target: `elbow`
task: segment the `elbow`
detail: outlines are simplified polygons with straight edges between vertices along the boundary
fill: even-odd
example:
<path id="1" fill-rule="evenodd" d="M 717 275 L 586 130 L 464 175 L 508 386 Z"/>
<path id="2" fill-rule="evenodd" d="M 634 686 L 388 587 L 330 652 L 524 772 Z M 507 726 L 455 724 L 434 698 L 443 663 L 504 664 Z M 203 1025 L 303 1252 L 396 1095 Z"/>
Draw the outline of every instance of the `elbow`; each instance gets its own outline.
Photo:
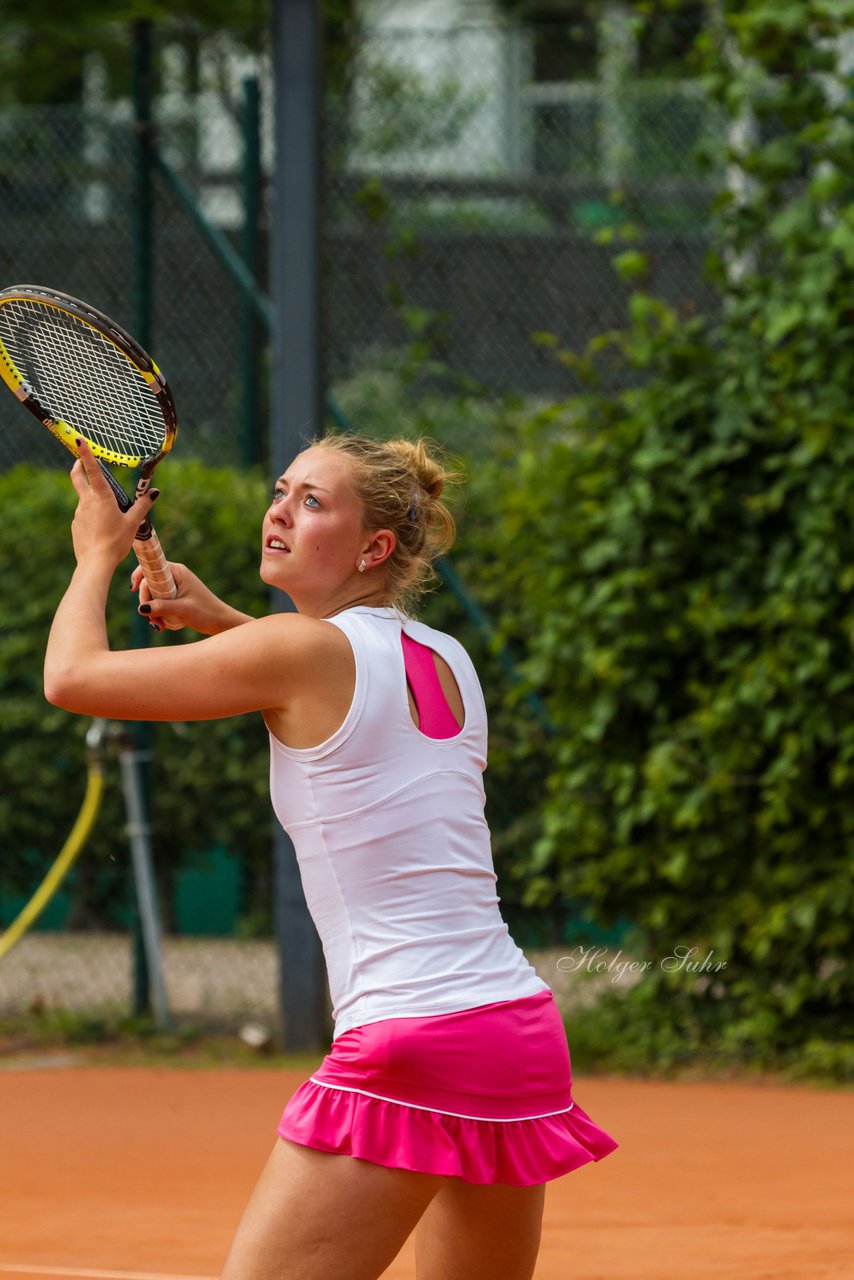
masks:
<path id="1" fill-rule="evenodd" d="M 44 695 L 48 703 L 69 711 L 80 711 L 81 691 L 71 668 L 57 667 L 46 667 L 43 680 Z"/>
<path id="2" fill-rule="evenodd" d="M 47 702 L 58 707 L 65 708 L 67 695 L 65 683 L 62 676 L 54 672 L 49 676 L 45 672 L 44 685 L 44 695 Z"/>

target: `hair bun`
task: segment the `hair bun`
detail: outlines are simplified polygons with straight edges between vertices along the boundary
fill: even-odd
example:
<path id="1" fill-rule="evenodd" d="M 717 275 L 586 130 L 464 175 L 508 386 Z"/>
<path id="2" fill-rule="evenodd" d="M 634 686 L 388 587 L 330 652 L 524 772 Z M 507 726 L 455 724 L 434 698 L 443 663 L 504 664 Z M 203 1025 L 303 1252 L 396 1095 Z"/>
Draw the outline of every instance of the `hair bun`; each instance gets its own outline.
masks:
<path id="1" fill-rule="evenodd" d="M 438 447 L 433 442 L 422 439 L 415 441 L 400 439 L 388 442 L 388 447 L 399 456 L 401 462 L 411 474 L 415 483 L 433 500 L 438 500 L 444 491 L 446 482 L 453 474 L 446 466 L 443 458 L 438 455 Z"/>

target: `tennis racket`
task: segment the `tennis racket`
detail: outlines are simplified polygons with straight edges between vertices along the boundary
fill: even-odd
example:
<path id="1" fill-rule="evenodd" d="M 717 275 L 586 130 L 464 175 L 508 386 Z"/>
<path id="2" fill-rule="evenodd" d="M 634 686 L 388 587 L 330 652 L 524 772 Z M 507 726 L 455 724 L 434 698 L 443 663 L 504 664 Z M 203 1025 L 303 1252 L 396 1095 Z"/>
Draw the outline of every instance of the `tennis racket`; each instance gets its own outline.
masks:
<path id="1" fill-rule="evenodd" d="M 127 511 L 133 503 L 106 464 L 138 470 L 135 499 L 147 492 L 155 468 L 171 449 L 177 433 L 177 415 L 170 390 L 158 366 L 131 336 L 104 314 L 84 302 L 57 291 L 24 284 L 0 291 L 0 376 L 15 396 L 75 457 L 80 455 L 75 440 L 82 436 L 94 453 L 122 511 Z M 134 550 L 154 598 L 167 599 L 177 596 L 177 589 L 153 526 L 147 518 L 137 531 Z"/>

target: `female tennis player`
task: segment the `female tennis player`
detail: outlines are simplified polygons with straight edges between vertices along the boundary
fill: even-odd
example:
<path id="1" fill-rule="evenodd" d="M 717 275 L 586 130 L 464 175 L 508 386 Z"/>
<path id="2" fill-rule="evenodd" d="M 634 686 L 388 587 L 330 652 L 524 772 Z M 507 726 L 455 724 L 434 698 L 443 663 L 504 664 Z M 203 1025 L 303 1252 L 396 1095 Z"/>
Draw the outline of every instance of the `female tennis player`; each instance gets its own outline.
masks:
<path id="1" fill-rule="evenodd" d="M 298 455 L 280 478 L 263 521 L 261 577 L 291 597 L 298 611 L 253 619 L 228 607 L 182 564 L 172 564 L 178 599 L 153 601 L 135 569 L 133 579 L 150 620 L 188 625 L 207 637 L 194 644 L 111 652 L 104 619 L 108 587 L 155 495 L 144 496 L 124 516 L 86 446 L 71 472 L 79 500 L 72 529 L 77 566 L 55 616 L 46 653 L 45 689 L 48 700 L 77 713 L 131 720 L 203 720 L 260 710 L 270 733 L 272 802 L 296 849 L 306 898 L 324 947 L 335 1026 L 331 1051 L 285 1107 L 272 1153 L 235 1234 L 223 1280 L 372 1280 L 382 1274 L 416 1226 L 417 1280 L 530 1280 L 539 1248 L 545 1184 L 618 1146 L 573 1100 L 567 1037 L 552 994 L 512 940 L 500 913 L 484 803 L 487 727 L 482 691 L 468 654 L 456 640 L 413 619 L 410 607 L 432 573 L 431 561 L 452 543 L 455 523 L 440 495 L 453 475 L 423 442 L 375 442 L 343 435 L 319 440 Z"/>

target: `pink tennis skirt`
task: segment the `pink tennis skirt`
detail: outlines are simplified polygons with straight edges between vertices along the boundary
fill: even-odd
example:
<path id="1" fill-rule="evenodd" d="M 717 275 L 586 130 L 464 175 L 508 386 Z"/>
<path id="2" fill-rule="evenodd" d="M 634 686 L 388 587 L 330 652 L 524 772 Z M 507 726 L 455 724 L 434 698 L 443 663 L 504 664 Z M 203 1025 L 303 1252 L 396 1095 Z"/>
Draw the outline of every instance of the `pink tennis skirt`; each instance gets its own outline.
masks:
<path id="1" fill-rule="evenodd" d="M 564 1026 L 551 990 L 440 1016 L 388 1019 L 355 1028 L 339 1036 L 316 1072 L 296 1091 L 284 1111 L 277 1132 L 287 1140 L 324 1151 L 348 1155 L 385 1166 L 455 1177 L 469 1183 L 526 1186 L 545 1183 L 612 1152 L 619 1145 L 572 1100 L 570 1056 Z"/>

